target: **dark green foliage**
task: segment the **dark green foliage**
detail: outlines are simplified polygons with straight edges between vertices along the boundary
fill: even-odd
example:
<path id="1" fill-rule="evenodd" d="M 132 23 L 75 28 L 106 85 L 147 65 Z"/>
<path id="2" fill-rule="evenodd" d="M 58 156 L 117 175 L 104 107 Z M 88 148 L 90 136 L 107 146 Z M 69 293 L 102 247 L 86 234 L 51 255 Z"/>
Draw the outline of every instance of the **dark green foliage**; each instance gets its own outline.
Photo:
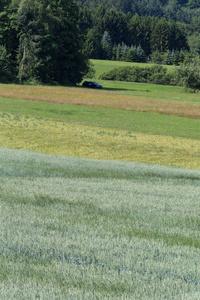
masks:
<path id="1" fill-rule="evenodd" d="M 0 0 L 0 45 L 6 48 L 13 74 L 18 74 L 19 82 L 39 82 L 47 84 L 74 84 L 80 82 L 88 70 L 88 63 L 87 58 L 106 59 L 140 62 L 145 62 L 149 56 L 155 63 L 173 64 L 177 65 L 184 61 L 187 50 L 199 54 L 200 16 L 200 6 L 198 1 L 188 0 L 183 1 L 167 0 L 142 0 L 138 1 L 134 0 L 104 0 L 98 1 L 80 0 L 74 1 L 84 5 L 78 7 L 72 0 Z"/>
<path id="2" fill-rule="evenodd" d="M 78 25 L 83 35 L 86 31 L 87 34 L 88 28 L 91 28 L 92 22 L 92 15 L 90 10 L 86 9 L 86 7 L 80 6 L 79 7 L 79 12 Z"/>
<path id="3" fill-rule="evenodd" d="M 94 65 L 90 60 L 88 67 L 88 73 L 84 76 L 87 78 L 94 78 L 95 76 L 96 70 L 95 72 Z"/>
<path id="4" fill-rule="evenodd" d="M 112 41 L 116 42 L 114 43 L 117 44 L 122 42 L 128 43 L 129 39 L 128 38 L 128 25 L 127 16 L 121 12 L 118 12 L 112 9 L 111 10 L 107 10 L 104 17 L 105 23 L 105 27 L 106 29 L 109 33 Z"/>
<path id="5" fill-rule="evenodd" d="M 191 88 L 194 92 L 200 90 L 200 61 L 199 57 L 195 57 L 191 59 L 190 60 L 190 61 L 186 63 L 186 62 L 181 64 L 177 70 L 177 77 L 179 81 L 179 83 L 187 88 Z"/>
<path id="6" fill-rule="evenodd" d="M 160 50 L 156 50 L 153 52 L 152 53 L 150 57 L 151 57 L 151 62 L 158 64 L 162 64 L 164 59 L 165 59 L 164 54 L 159 51 Z"/>
<path id="7" fill-rule="evenodd" d="M 144 51 L 140 45 L 139 45 L 136 50 L 136 51 L 138 62 L 146 62 L 146 56 Z"/>
<path id="8" fill-rule="evenodd" d="M 85 41 L 84 47 L 84 51 L 88 54 L 90 58 L 109 59 L 131 61 L 145 62 L 147 57 L 153 52 L 157 50 L 161 52 L 184 49 L 188 50 L 189 49 L 186 36 L 186 32 L 180 24 L 153 16 L 143 16 L 127 14 L 111 9 L 105 9 L 103 5 L 101 5 L 95 10 L 89 10 L 83 13 L 83 9 L 81 6 L 81 11 L 79 23 L 82 29 L 82 34 Z M 128 52 L 131 47 L 137 47 L 137 52 L 138 52 L 135 58 L 132 50 L 129 54 Z M 118 48 L 120 44 L 121 49 Z"/>
<path id="9" fill-rule="evenodd" d="M 8 54 L 8 53 L 5 46 L 0 46 L 0 82 L 2 83 L 6 83 L 14 81 L 15 77 L 15 70 L 12 65 L 11 63 L 12 61 L 10 58 L 11 54 Z"/>
<path id="10" fill-rule="evenodd" d="M 195 33 L 188 37 L 188 43 L 192 53 L 199 54 L 200 54 L 200 33 Z"/>
<path id="11" fill-rule="evenodd" d="M 151 38 L 151 49 L 154 50 L 158 50 L 161 52 L 165 52 L 169 47 L 169 39 L 170 31 L 169 27 L 168 22 L 163 19 L 157 21 L 152 31 Z"/>
<path id="12" fill-rule="evenodd" d="M 161 52 L 157 50 L 152 53 L 150 57 L 151 57 L 151 62 L 158 64 L 172 65 L 178 65 L 184 61 L 187 60 L 188 54 L 190 57 L 190 54 L 188 52 L 181 49 L 180 51 L 176 50 L 173 49 L 172 51 L 168 50 L 164 53 Z"/>
<path id="13" fill-rule="evenodd" d="M 81 81 L 87 70 L 87 60 L 81 50 L 81 38 L 77 23 L 78 10 L 76 5 L 71 0 L 65 1 L 52 0 L 50 1 L 27 0 L 21 2 L 18 12 L 17 18 L 19 29 L 19 36 L 20 38 L 18 60 L 19 58 L 19 80 L 22 81 L 35 77 L 43 83 L 74 84 Z"/>
<path id="14" fill-rule="evenodd" d="M 137 62 L 138 60 L 137 54 L 136 47 L 132 47 L 128 52 L 126 56 L 126 61 L 131 62 Z"/>
<path id="15" fill-rule="evenodd" d="M 170 50 L 166 50 L 168 51 L 164 54 L 163 60 L 164 64 L 168 65 L 172 65 L 172 54 Z M 155 59 L 155 56 L 154 57 Z"/>
<path id="16" fill-rule="evenodd" d="M 200 1 L 190 0 L 179 1 L 175 0 L 126 0 L 92 0 L 94 1 L 88 0 L 74 0 L 78 3 L 85 6 L 85 7 L 89 7 L 93 9 L 99 7 L 100 5 L 107 9 L 106 10 L 115 8 L 117 11 L 121 11 L 124 13 L 137 14 L 140 16 L 155 16 L 160 18 L 164 17 L 168 20 L 173 20 L 181 22 L 190 23 L 192 22 L 194 18 L 199 17 Z"/>
<path id="17" fill-rule="evenodd" d="M 131 82 L 150 83 L 166 85 L 175 84 L 175 76 L 172 74 L 167 73 L 167 69 L 162 67 L 163 66 L 151 66 L 153 67 L 148 67 L 144 68 L 140 67 L 129 67 L 117 68 L 101 75 L 99 79 L 107 80 L 126 81 Z"/>
<path id="18" fill-rule="evenodd" d="M 102 38 L 101 43 L 102 48 L 103 52 L 103 58 L 106 59 L 111 59 L 112 55 L 112 40 L 110 35 L 108 31 L 105 31 Z"/>
<path id="19" fill-rule="evenodd" d="M 86 55 L 82 53 L 83 43 L 80 30 L 78 26 L 78 18 L 79 14 L 78 7 L 72 0 L 15 0 L 11 1 L 0 1 L 0 39 L 1 53 L 5 58 L 5 64 L 2 68 L 2 75 L 0 79 L 1 82 L 6 82 L 15 81 L 17 76 L 20 82 L 33 82 L 64 84 L 75 84 L 81 81 L 83 77 L 88 71 L 88 61 Z"/>
<path id="20" fill-rule="evenodd" d="M 102 47 L 100 37 L 96 29 L 89 29 L 86 36 L 85 35 L 85 40 L 83 48 L 83 52 L 87 55 L 85 56 L 95 59 L 100 58 L 102 55 Z"/>
<path id="21" fill-rule="evenodd" d="M 179 58 L 179 54 L 180 56 L 179 51 L 174 51 L 173 56 L 172 63 L 175 65 L 179 65 L 179 61 L 180 63 Z"/>
<path id="22" fill-rule="evenodd" d="M 135 47 L 131 46 L 130 48 L 128 47 L 123 60 L 131 62 L 146 62 L 146 56 L 144 51 L 140 45 L 138 47 L 134 46 Z"/>
<path id="23" fill-rule="evenodd" d="M 14 2 L 8 1 L 1 1 L 0 4 L 0 45 L 6 48 L 7 54 L 9 54 L 10 65 L 12 66 L 12 70 L 9 71 L 13 72 L 14 68 L 18 67 L 16 59 L 16 54 L 19 42 L 17 27 L 17 25 L 15 21 L 15 17 L 17 12 L 18 6 L 18 1 L 12 1 Z"/>

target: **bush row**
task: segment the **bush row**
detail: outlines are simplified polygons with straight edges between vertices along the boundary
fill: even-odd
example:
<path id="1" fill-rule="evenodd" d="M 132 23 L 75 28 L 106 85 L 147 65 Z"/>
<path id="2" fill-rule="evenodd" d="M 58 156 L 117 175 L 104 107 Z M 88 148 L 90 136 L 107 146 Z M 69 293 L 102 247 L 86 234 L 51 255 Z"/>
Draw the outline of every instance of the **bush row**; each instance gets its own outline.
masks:
<path id="1" fill-rule="evenodd" d="M 173 73 L 167 73 L 167 68 L 164 67 L 159 65 L 155 65 L 157 66 L 145 67 L 136 67 L 138 66 L 128 67 L 116 68 L 108 72 L 104 73 L 100 76 L 100 79 L 107 80 L 122 81 L 133 82 L 146 83 L 150 83 L 166 85 L 175 85 L 177 84 L 176 79 L 176 75 Z"/>

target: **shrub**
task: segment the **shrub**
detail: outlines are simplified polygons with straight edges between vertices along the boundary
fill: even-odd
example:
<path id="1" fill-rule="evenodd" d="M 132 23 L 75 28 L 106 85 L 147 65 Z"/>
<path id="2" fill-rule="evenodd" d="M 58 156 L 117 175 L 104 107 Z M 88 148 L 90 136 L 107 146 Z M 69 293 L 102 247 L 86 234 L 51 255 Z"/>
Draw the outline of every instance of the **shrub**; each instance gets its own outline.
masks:
<path id="1" fill-rule="evenodd" d="M 200 90 L 200 58 L 198 57 L 194 57 L 187 63 L 182 63 L 176 71 L 177 77 L 179 84 L 187 88 L 191 88 L 195 93 L 198 90 Z"/>
<path id="2" fill-rule="evenodd" d="M 175 78 L 174 74 L 171 74 L 167 73 L 167 69 L 159 65 L 155 65 L 157 66 L 148 67 L 142 68 L 144 67 L 127 67 L 117 68 L 110 71 L 106 73 L 103 73 L 100 77 L 100 79 L 107 80 L 122 81 L 135 82 L 146 83 L 150 83 L 166 85 L 174 85 L 175 83 Z"/>

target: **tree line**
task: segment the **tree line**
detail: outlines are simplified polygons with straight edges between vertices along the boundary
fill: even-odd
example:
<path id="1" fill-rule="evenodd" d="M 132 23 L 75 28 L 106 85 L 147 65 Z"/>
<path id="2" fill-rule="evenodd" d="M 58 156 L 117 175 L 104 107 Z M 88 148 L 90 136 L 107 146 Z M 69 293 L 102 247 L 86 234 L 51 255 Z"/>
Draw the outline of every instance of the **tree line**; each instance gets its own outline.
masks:
<path id="1" fill-rule="evenodd" d="M 81 5 L 95 9 L 101 5 L 103 5 L 106 9 L 115 8 L 115 10 L 120 11 L 126 14 L 130 13 L 132 15 L 137 14 L 140 16 L 154 16 L 160 18 L 164 18 L 168 20 L 173 20 L 190 24 L 192 23 L 192 27 L 194 27 L 194 24 L 200 22 L 198 20 L 200 16 L 200 0 L 138 0 L 79 0 L 74 0 Z"/>
<path id="2" fill-rule="evenodd" d="M 172 20 L 168 21 L 165 19 L 152 16 L 139 16 L 138 14 L 132 15 L 130 13 L 126 14 L 120 11 L 116 11 L 115 9 L 105 9 L 103 4 L 96 9 L 92 10 L 80 6 L 79 28 L 80 27 L 84 42 L 84 51 L 87 56 L 91 58 L 102 59 L 110 59 L 117 60 L 136 61 L 140 62 L 149 61 L 153 57 L 155 52 L 164 53 L 169 56 L 169 51 L 171 54 L 171 64 L 174 61 L 173 56 L 179 52 L 179 56 L 185 56 L 186 53 L 190 51 L 187 33 L 184 26 Z"/>
<path id="3" fill-rule="evenodd" d="M 198 33 L 200 30 L 192 31 L 189 24 L 177 22 L 174 20 L 154 15 L 146 15 L 132 14 L 131 10 L 125 13 L 112 8 L 108 9 L 101 5 L 94 9 L 90 9 L 71 0 L 0 0 L 0 82 L 38 83 L 67 85 L 79 83 L 90 69 L 89 58 L 120 60 L 136 62 L 146 62 L 150 61 L 162 64 L 179 64 L 190 60 L 194 53 L 200 54 L 200 45 Z M 123 0 L 124 5 L 130 1 Z"/>

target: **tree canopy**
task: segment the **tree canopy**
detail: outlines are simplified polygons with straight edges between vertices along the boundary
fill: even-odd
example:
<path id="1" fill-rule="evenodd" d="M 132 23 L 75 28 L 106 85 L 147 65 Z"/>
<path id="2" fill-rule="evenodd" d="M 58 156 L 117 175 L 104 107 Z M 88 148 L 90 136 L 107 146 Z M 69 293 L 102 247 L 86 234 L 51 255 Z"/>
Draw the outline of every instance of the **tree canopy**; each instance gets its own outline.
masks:
<path id="1" fill-rule="evenodd" d="M 0 43 L 5 46 L 7 50 L 12 56 L 13 64 L 17 70 L 17 76 L 20 82 L 34 80 L 42 83 L 71 84 L 75 84 L 81 81 L 84 75 L 88 70 L 88 60 L 82 50 L 83 43 L 80 30 L 78 26 L 78 15 L 79 17 L 78 6 L 71 0 L 26 0 L 16 1 L 16 0 L 1 6 L 0 21 L 1 25 L 0 34 Z"/>

